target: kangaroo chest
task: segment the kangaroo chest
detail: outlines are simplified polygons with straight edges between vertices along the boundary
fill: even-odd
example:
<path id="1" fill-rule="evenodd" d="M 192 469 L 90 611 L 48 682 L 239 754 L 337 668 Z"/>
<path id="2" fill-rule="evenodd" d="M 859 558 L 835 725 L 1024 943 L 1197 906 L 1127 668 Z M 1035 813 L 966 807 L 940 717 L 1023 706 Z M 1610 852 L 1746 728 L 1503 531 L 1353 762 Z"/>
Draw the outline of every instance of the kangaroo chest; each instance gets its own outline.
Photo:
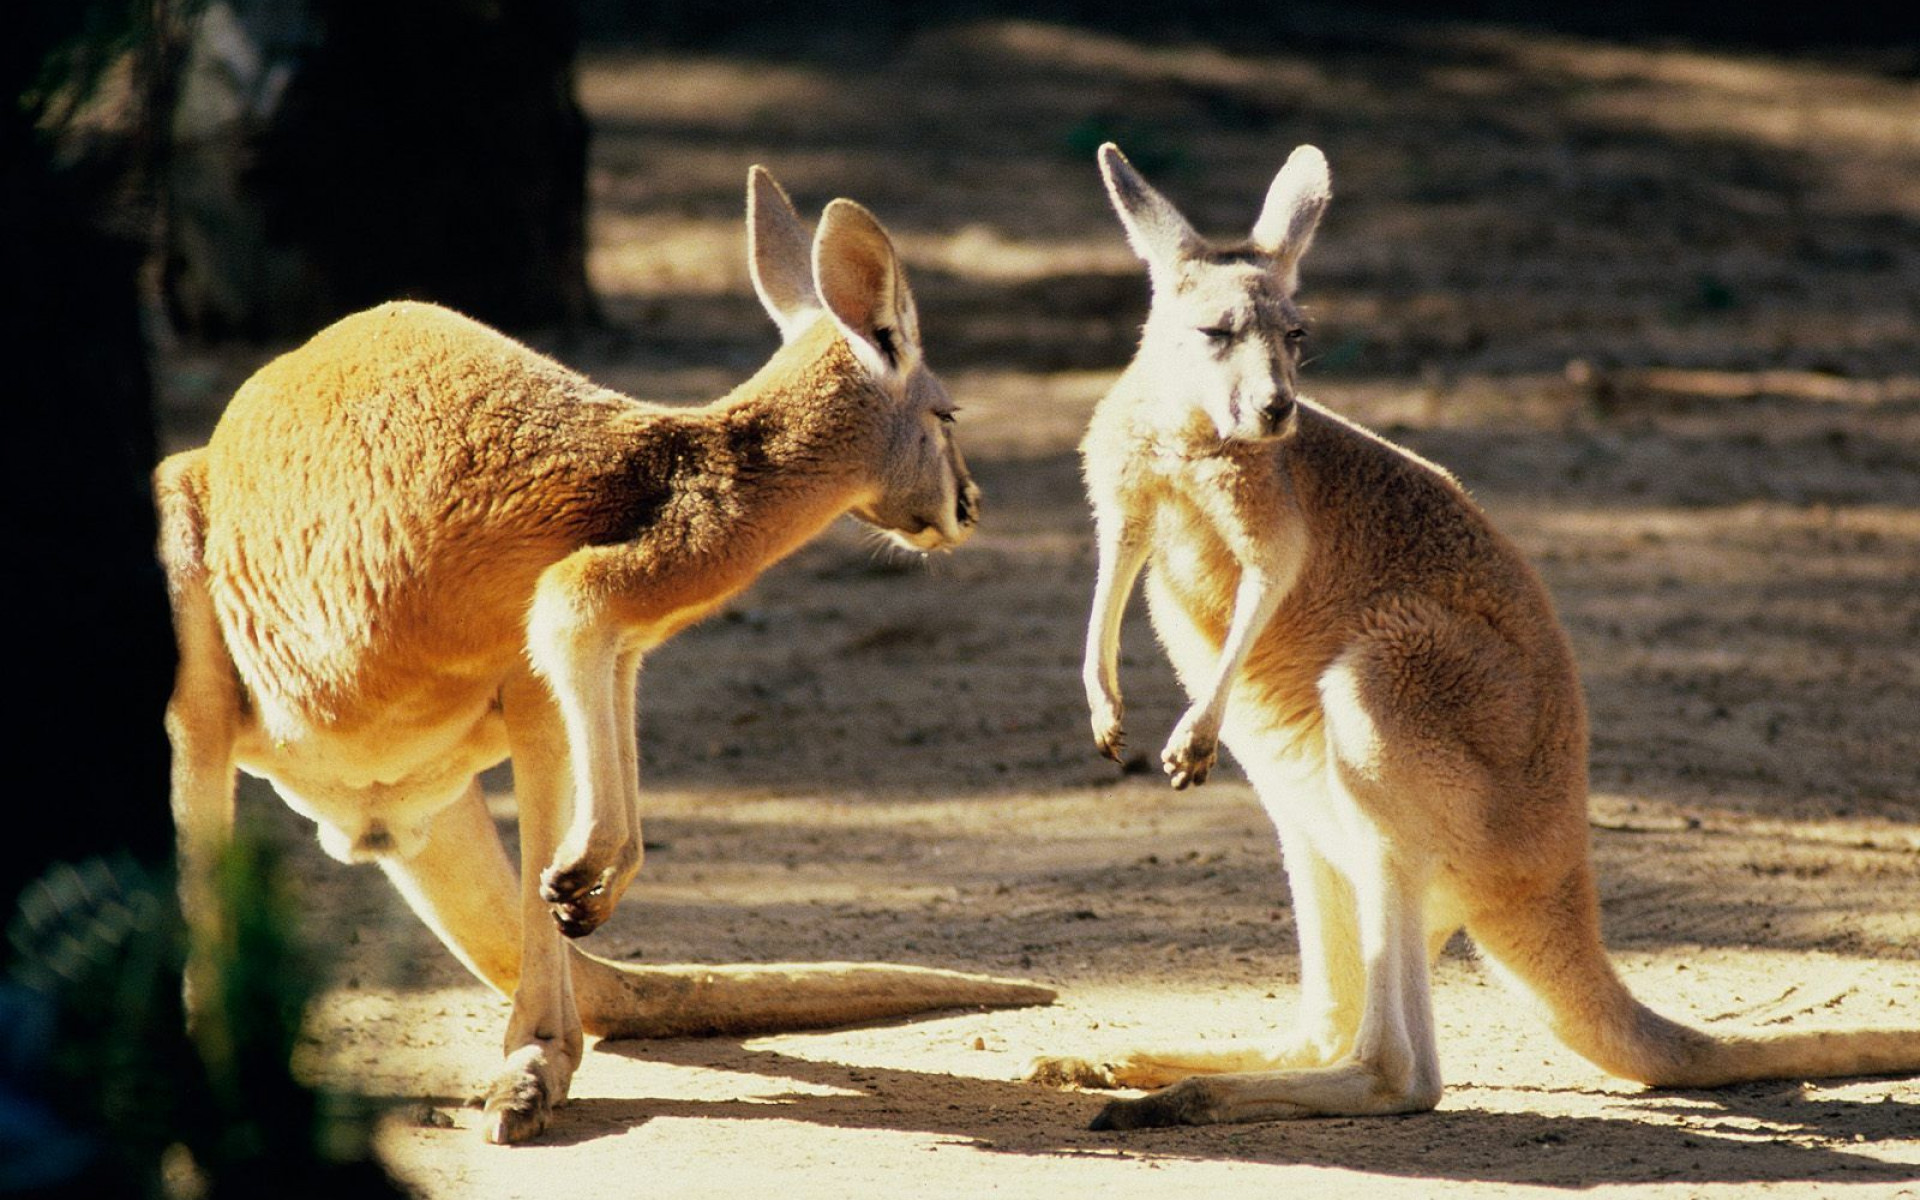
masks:
<path id="1" fill-rule="evenodd" d="M 1289 489 L 1277 464 L 1263 456 L 1226 454 L 1195 459 L 1161 458 L 1142 473 L 1137 483 L 1152 524 L 1153 572 L 1190 620 L 1218 647 L 1233 616 L 1235 595 L 1247 570 L 1256 570 L 1284 593 L 1293 590 L 1304 548 Z"/>
<path id="2" fill-rule="evenodd" d="M 1238 701 L 1229 707 L 1229 742 L 1252 732 L 1248 722 L 1278 734 L 1284 725 L 1288 743 L 1317 731 L 1320 710 L 1318 683 L 1330 660 L 1332 646 L 1317 621 L 1304 570 L 1308 549 L 1306 533 L 1284 476 L 1273 462 L 1214 459 L 1180 463 L 1180 470 L 1165 474 L 1149 505 L 1153 551 L 1145 589 L 1157 635 L 1188 692 L 1198 700 L 1210 684 L 1245 579 L 1252 570 L 1283 597 L 1241 671 L 1236 690 L 1254 686 L 1261 694 L 1257 704 Z"/>

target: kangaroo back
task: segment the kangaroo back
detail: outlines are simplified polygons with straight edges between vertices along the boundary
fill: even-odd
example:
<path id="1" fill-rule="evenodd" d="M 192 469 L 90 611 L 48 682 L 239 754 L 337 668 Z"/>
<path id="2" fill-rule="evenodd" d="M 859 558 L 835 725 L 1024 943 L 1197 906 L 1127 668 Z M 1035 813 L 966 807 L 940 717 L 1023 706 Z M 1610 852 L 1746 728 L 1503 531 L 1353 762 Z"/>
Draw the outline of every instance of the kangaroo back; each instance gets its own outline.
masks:
<path id="1" fill-rule="evenodd" d="M 291 723 L 312 712 L 356 721 L 372 709 L 387 715 L 410 682 L 446 676 L 446 666 L 512 656 L 524 639 L 524 606 L 538 572 L 576 546 L 638 527 L 648 479 L 635 451 L 650 426 L 671 422 L 671 415 L 619 397 L 476 321 L 435 306 L 403 301 L 346 317 L 259 371 L 238 391 L 204 453 L 207 494 L 206 556 L 211 594 L 241 676 L 268 711 Z M 456 620 L 447 601 L 460 596 Z"/>

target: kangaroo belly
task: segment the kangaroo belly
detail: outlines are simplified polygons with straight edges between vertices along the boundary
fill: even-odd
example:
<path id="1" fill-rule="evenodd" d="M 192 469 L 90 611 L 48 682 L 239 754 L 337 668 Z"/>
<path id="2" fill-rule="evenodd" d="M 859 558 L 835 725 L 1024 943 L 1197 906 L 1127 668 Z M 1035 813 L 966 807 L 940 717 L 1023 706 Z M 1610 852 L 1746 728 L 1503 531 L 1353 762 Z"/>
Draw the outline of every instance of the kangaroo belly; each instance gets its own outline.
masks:
<path id="1" fill-rule="evenodd" d="M 267 780 L 290 807 L 318 824 L 321 847 L 342 862 L 362 862 L 387 857 L 411 857 L 424 845 L 430 819 L 463 795 L 476 774 L 506 759 L 508 746 L 502 713 L 482 697 L 459 712 L 425 723 L 391 718 L 344 728 L 309 725 L 290 728 L 283 722 L 270 734 L 257 720 L 251 721 L 236 743 L 236 764 L 248 773 Z"/>
<path id="2" fill-rule="evenodd" d="M 1201 699 L 1210 685 L 1233 615 L 1232 606 L 1242 571 L 1223 542 L 1194 513 L 1162 512 L 1162 529 L 1156 537 L 1156 557 L 1143 585 L 1155 631 L 1190 699 Z M 1222 732 L 1231 745 L 1235 728 L 1283 734 L 1287 740 L 1318 739 L 1321 717 L 1318 681 L 1337 652 L 1337 638 L 1331 638 L 1323 621 L 1303 625 L 1291 603 L 1277 612 L 1261 635 L 1235 683 Z"/>

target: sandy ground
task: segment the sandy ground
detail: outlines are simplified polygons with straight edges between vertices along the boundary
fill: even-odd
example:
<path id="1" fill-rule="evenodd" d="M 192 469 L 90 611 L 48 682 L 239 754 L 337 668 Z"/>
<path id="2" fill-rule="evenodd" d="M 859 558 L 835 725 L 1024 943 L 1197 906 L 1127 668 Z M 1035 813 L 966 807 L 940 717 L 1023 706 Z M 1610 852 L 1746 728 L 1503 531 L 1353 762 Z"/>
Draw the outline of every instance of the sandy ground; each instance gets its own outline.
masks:
<path id="1" fill-rule="evenodd" d="M 1083 1128 L 1102 1099 L 1018 1082 L 1028 1058 L 1168 1040 L 1258 1038 L 1286 1025 L 1298 970 L 1281 860 L 1263 815 L 1234 769 L 1188 794 L 1099 760 L 1088 743 L 1076 669 L 1093 561 L 1073 447 L 1091 405 L 1128 355 L 1146 290 L 1097 189 L 1092 147 L 1112 135 L 1208 229 L 1244 230 L 1271 173 L 1296 141 L 1316 141 L 1332 158 L 1337 200 L 1305 276 L 1315 324 L 1311 393 L 1452 468 L 1542 568 L 1577 645 L 1594 720 L 1593 831 L 1610 944 L 1636 993 L 1666 1012 L 1714 1027 L 1920 1022 L 1920 333 L 1920 88 L 1865 67 L 1633 49 L 1502 33 L 1334 30 L 1241 55 L 1007 22 L 870 42 L 694 55 L 594 54 L 581 84 L 595 126 L 593 270 L 612 328 L 549 347 L 606 381 L 652 399 L 703 399 L 741 378 L 774 344 L 746 282 L 739 218 L 746 164 L 767 162 L 807 207 L 852 194 L 887 220 L 909 257 L 930 351 L 964 408 L 961 431 L 988 505 L 982 533 L 956 556 L 902 563 L 843 526 L 648 661 L 641 699 L 648 866 L 594 950 L 653 961 L 893 960 L 1028 977 L 1060 988 L 1057 1005 L 781 1037 L 599 1044 L 545 1141 L 513 1150 L 483 1146 L 467 1098 L 495 1069 L 506 1004 L 463 974 L 378 878 L 322 860 L 301 822 L 253 787 L 245 807 L 286 837 L 333 971 L 302 1061 L 317 1078 L 394 1100 L 381 1153 L 423 1196 L 498 1198 L 627 1192 L 657 1196 L 1132 1195 L 1175 1188 L 1290 1195 L 1488 1195 L 1588 1187 L 1605 1194 L 1920 1196 L 1920 1079 L 1753 1085 L 1714 1092 L 1642 1093 L 1577 1060 L 1456 944 L 1436 970 L 1446 1097 L 1415 1117 L 1095 1134 Z M 177 350 L 164 366 L 176 445 L 194 444 L 248 363 Z M 1171 676 L 1136 611 L 1123 660 L 1135 744 L 1155 748 L 1180 711 Z M 503 831 L 514 828 L 509 775 L 491 784 Z"/>

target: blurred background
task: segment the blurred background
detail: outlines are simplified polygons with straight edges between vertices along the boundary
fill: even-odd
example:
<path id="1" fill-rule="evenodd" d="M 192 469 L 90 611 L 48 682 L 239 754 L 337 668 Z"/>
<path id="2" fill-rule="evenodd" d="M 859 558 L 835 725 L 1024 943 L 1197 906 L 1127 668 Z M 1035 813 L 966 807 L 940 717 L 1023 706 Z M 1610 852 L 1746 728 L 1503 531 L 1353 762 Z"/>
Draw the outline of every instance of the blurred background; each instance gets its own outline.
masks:
<path id="1" fill-rule="evenodd" d="M 965 408 L 963 436 L 989 500 L 987 532 L 952 564 L 902 570 L 844 533 L 803 554 L 796 571 L 663 652 L 642 726 L 667 833 L 688 862 L 729 823 L 721 796 L 992 797 L 1016 787 L 1066 802 L 1110 786 L 1084 754 L 1075 668 L 1090 563 L 1073 448 L 1089 407 L 1131 353 L 1146 288 L 1098 189 L 1093 149 L 1112 139 L 1208 233 L 1239 236 L 1291 146 L 1313 141 L 1331 158 L 1336 201 L 1305 271 L 1316 395 L 1451 466 L 1543 566 L 1579 646 L 1593 706 L 1598 823 L 1674 833 L 1673 855 L 1718 853 L 1684 836 L 1716 821 L 1870 821 L 1892 855 L 1822 868 L 1747 858 L 1779 912 L 1768 943 L 1912 958 L 1912 904 L 1878 917 L 1872 899 L 1914 869 L 1920 569 L 1920 52 L 1913 23 L 1878 5 L 1446 4 L 842 3 L 825 12 L 774 4 L 577 0 L 19 0 L 6 43 L 1 224 L 15 426 L 10 458 L 25 712 L 15 729 L 17 802 L 64 815 L 4 844 L 0 912 L 52 864 L 122 854 L 153 880 L 70 886 L 12 941 L 25 958 L 104 886 L 163 894 L 171 836 L 159 718 L 172 668 L 145 478 L 157 454 L 202 443 L 235 385 L 267 358 L 342 314 L 398 295 L 441 301 L 508 329 L 617 388 L 672 403 L 720 396 L 776 344 L 747 282 L 741 221 L 746 166 L 766 163 L 808 212 L 843 194 L 874 208 L 906 253 L 929 352 Z M 1721 938 L 1748 898 L 1702 893 L 1688 916 L 1610 908 L 1646 944 Z M 865 952 L 948 963 L 937 926 L 889 940 L 884 885 L 838 914 Z M 1138 620 L 1128 643 L 1141 747 L 1179 711 L 1176 690 Z M 712 905 L 684 920 L 728 954 L 778 955 L 791 934 L 727 925 Z M 1026 931 L 959 964 L 1010 969 L 1093 929 Z M 1060 863 L 1031 865 L 1031 886 L 1077 893 Z M 1268 872 L 1272 848 L 1254 831 L 1248 871 Z M 1140 929 L 1116 919 L 1099 927 L 1121 949 Z M 648 860 L 669 896 L 677 859 Z M 103 1119 L 69 1095 L 69 1124 Z"/>

